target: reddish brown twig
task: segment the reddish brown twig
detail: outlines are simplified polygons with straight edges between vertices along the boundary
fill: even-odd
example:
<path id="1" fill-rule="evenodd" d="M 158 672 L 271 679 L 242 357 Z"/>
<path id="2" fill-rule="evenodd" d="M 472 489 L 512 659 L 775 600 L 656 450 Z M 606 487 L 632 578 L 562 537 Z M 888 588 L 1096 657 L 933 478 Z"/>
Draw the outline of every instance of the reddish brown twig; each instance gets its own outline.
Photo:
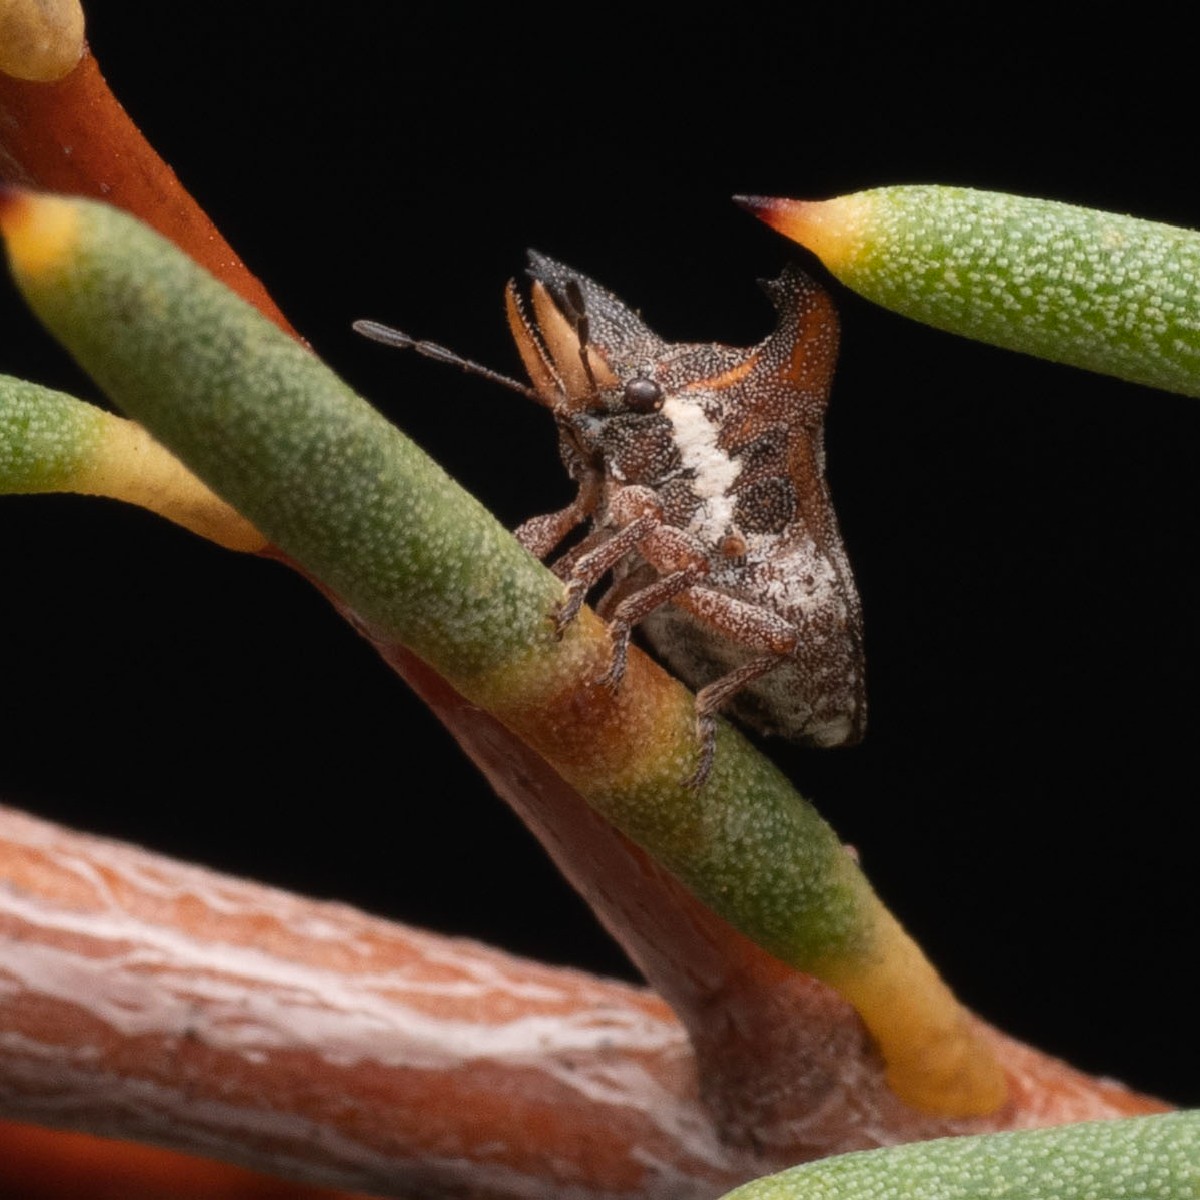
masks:
<path id="1" fill-rule="evenodd" d="M 884 1142 L 900 1142 L 955 1133 L 1017 1128 L 1164 1109 L 1168 1106 L 1103 1080 L 1094 1079 L 993 1030 L 988 1030 L 1009 1080 L 1010 1100 L 1003 1110 L 985 1119 L 955 1120 L 918 1113 L 898 1101 L 885 1084 L 883 1067 L 854 1011 L 828 987 L 785 966 L 717 917 L 652 860 L 594 813 L 537 755 L 511 737 L 492 717 L 465 701 L 411 654 L 396 665 L 394 650 L 387 655 L 465 748 L 501 796 L 512 805 L 686 1027 L 696 1055 L 701 1090 L 723 1142 L 762 1152 L 764 1161 L 789 1163 Z"/>
<path id="2" fill-rule="evenodd" d="M 287 1181 L 229 1164 L 150 1146 L 0 1120 L 0 1196 L 5 1200 L 215 1200 L 367 1200 L 363 1196 Z"/>
<path id="3" fill-rule="evenodd" d="M 769 996 L 794 1020 L 797 1002 L 818 1019 L 829 1044 L 804 1047 L 813 1080 L 828 1080 L 823 1100 L 792 1124 L 761 1120 L 771 1096 L 755 1110 L 764 1144 L 758 1153 L 723 1142 L 711 1112 L 698 1096 L 696 1064 L 684 1031 L 662 1000 L 646 991 L 516 959 L 478 945 L 415 932 L 336 905 L 312 902 L 0 809 L 0 852 L 7 884 L 0 892 L 0 1102 L 6 1115 L 205 1153 L 299 1180 L 391 1195 L 555 1196 L 570 1188 L 598 1196 L 712 1196 L 737 1182 L 817 1149 L 826 1152 L 933 1132 L 928 1125 L 897 1127 L 895 1107 L 863 1053 L 857 1022 L 844 1006 L 814 985 L 780 976 Z M 998 1038 L 1022 1099 L 997 1125 L 1014 1126 L 1154 1110 L 1155 1105 Z M 837 1059 L 851 1050 L 849 1089 Z M 726 1011 L 736 1033 L 737 1008 Z"/>
<path id="4" fill-rule="evenodd" d="M 664 1003 L 650 993 L 512 959 L 478 945 L 418 934 L 335 905 L 317 904 L 9 813 L 3 817 L 6 876 L 0 920 L 6 947 L 0 1017 L 6 1050 L 0 1062 L 0 1091 L 8 1114 L 205 1152 L 294 1178 L 402 1196 L 437 1193 L 525 1196 L 576 1186 L 601 1194 L 711 1195 L 747 1174 L 737 1155 L 721 1147 L 698 1099 L 687 1039 Z"/>
<path id="5" fill-rule="evenodd" d="M 33 83 L 0 74 L 0 178 L 50 190 L 102 199 L 134 213 L 191 254 L 199 262 L 285 330 L 295 332 L 258 279 L 252 275 L 172 171 L 142 136 L 108 87 L 91 52 L 86 51 L 77 68 L 56 83 Z"/>

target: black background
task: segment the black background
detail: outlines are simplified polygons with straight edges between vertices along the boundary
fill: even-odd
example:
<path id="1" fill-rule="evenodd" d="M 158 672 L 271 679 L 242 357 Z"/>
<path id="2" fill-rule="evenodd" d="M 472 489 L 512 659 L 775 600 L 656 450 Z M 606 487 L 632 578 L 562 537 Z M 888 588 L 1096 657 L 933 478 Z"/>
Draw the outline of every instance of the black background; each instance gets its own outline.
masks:
<path id="1" fill-rule="evenodd" d="M 1033 23 L 1002 27 L 846 12 L 624 18 L 593 5 L 537 19 L 505 6 L 487 28 L 451 6 L 417 13 L 390 2 L 329 6 L 215 3 L 200 7 L 93 5 L 91 40 L 116 94 L 319 352 L 510 525 L 563 503 L 569 493 L 546 412 L 495 387 L 355 338 L 350 320 L 372 315 L 513 373 L 519 369 L 502 320 L 501 290 L 532 245 L 598 278 L 673 340 L 757 341 L 772 321 L 754 281 L 802 253 L 729 204 L 735 191 L 820 198 L 887 183 L 940 182 L 1032 193 L 1196 225 L 1192 71 L 1127 28 L 1055 35 Z M 970 1004 L 1010 1031 L 1083 1066 L 1195 1104 L 1195 768 L 1200 591 L 1194 569 L 1200 406 L 1179 398 L 960 341 L 875 309 L 834 284 L 845 333 L 828 434 L 831 484 L 865 603 L 872 711 L 867 743 L 844 753 L 768 748 L 846 839 L 859 846 L 868 875 Z M 144 514 L 101 501 L 6 498 L 0 528 L 0 788 L 7 801 L 82 827 L 548 960 L 628 975 L 621 956 L 436 723 L 311 589 L 277 565 L 231 556 Z M 3 370 L 94 395 L 4 288 Z"/>

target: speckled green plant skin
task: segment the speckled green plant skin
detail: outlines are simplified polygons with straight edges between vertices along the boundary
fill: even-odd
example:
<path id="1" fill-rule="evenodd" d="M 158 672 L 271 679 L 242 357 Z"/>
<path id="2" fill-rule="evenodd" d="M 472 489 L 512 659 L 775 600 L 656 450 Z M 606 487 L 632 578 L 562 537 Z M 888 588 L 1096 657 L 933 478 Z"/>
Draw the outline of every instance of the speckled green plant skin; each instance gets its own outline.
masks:
<path id="1" fill-rule="evenodd" d="M 595 778 L 582 786 L 588 801 L 686 883 L 714 909 L 783 961 L 824 978 L 827 961 L 869 953 L 874 939 L 870 919 L 869 885 L 831 830 L 772 763 L 754 750 L 737 731 L 726 725 L 719 732 L 713 771 L 707 786 L 698 793 L 683 784 L 691 764 L 687 759 L 664 757 L 658 770 L 635 780 Z"/>
<path id="2" fill-rule="evenodd" d="M 514 668 L 554 674 L 576 639 L 555 640 L 549 616 L 563 589 L 477 502 L 317 359 L 149 229 L 113 208 L 80 201 L 78 238 L 70 254 L 22 284 L 32 308 L 117 404 L 144 425 L 271 540 L 355 611 L 378 642 L 399 642 L 418 653 L 467 695 L 487 705 L 503 701 Z M 871 950 L 874 895 L 827 825 L 738 734 L 722 727 L 715 771 L 701 803 L 684 784 L 690 761 L 664 760 L 656 777 L 604 779 L 561 768 L 596 806 L 675 870 L 733 924 L 800 967 Z"/>
<path id="3" fill-rule="evenodd" d="M 443 669 L 460 674 L 484 673 L 520 648 L 551 636 L 544 616 L 561 591 L 549 572 L 528 569 L 528 556 L 481 506 L 312 355 L 143 225 L 105 206 L 80 203 L 80 254 L 40 282 L 30 304 L 104 390 L 235 507 L 259 523 L 264 533 L 349 604 L 370 628 L 414 646 Z"/>
<path id="4" fill-rule="evenodd" d="M 1095 1122 L 1050 1129 L 943 1139 L 845 1155 L 808 1164 L 746 1184 L 727 1194 L 726 1200 L 1069 1200 L 1198 1200 L 1200 1196 L 1200 1111 Z"/>
<path id="5" fill-rule="evenodd" d="M 831 269 L 850 287 L 882 305 L 935 326 L 982 341 L 1187 395 L 1200 395 L 1200 233 L 1150 221 L 1044 200 L 946 186 L 896 186 L 860 193 L 862 215 L 838 236 L 847 239 Z"/>
<path id="6" fill-rule="evenodd" d="M 0 377 L 0 493 L 51 492 L 69 487 L 81 464 L 99 441 L 104 424 L 114 418 L 102 410 L 59 392 L 10 377 Z"/>

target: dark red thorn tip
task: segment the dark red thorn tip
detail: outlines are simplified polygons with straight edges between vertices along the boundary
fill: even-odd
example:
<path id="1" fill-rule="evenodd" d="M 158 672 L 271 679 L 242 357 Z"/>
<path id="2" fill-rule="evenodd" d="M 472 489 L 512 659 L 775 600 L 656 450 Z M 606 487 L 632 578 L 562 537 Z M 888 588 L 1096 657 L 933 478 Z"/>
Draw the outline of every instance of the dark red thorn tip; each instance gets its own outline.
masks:
<path id="1" fill-rule="evenodd" d="M 766 214 L 774 210 L 781 203 L 779 199 L 770 197 L 750 195 L 736 195 L 731 199 L 739 206 L 754 215 L 764 219 Z"/>

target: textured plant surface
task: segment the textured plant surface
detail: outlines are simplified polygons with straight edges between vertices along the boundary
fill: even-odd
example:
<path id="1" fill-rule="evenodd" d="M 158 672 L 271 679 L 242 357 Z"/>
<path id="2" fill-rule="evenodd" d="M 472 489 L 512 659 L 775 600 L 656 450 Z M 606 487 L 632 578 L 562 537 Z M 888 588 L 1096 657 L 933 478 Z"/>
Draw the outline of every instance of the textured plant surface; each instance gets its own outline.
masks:
<path id="1" fill-rule="evenodd" d="M 264 538 L 227 504 L 202 485 L 137 424 L 66 395 L 25 381 L 0 376 L 0 487 L 11 493 L 74 492 L 108 497 L 142 505 L 233 550 L 262 550 L 266 545 Z"/>
<path id="2" fill-rule="evenodd" d="M 1200 1193 L 1200 1113 L 1193 1112 L 1115 1122 L 1085 1123 L 1060 1129 L 948 1139 L 885 1150 L 852 1154 L 791 1170 L 744 1186 L 729 1195 L 740 1200 L 823 1200 L 827 1197 L 860 1197 L 865 1200 L 902 1194 L 929 1200 L 975 1200 L 1043 1196 L 1064 1200 L 1192 1200 Z"/>
<path id="3" fill-rule="evenodd" d="M 745 198 L 741 202 L 785 235 L 813 250 L 839 279 L 875 302 L 943 329 L 983 341 L 1176 392 L 1200 396 L 1200 232 L 1046 200 L 955 187 L 909 186 L 882 188 L 818 202 Z"/>

